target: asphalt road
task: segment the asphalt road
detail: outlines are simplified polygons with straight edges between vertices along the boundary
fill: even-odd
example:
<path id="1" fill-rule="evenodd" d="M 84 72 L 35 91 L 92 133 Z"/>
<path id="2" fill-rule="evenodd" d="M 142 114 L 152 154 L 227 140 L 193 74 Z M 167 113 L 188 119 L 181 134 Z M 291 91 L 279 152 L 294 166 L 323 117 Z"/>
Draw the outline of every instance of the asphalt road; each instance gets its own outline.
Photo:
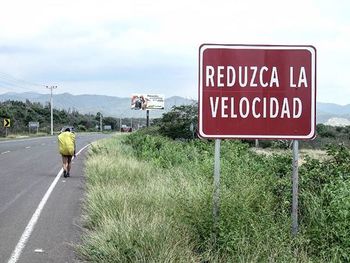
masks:
<path id="1" fill-rule="evenodd" d="M 23 234 L 39 204 L 57 176 L 61 168 L 61 158 L 58 152 L 57 137 L 43 137 L 39 138 L 7 141 L 0 141 L 0 262 L 9 262 Z M 84 170 L 83 163 L 87 148 L 73 160 L 71 177 L 67 178 L 60 177 L 50 195 L 32 231 L 26 241 L 17 260 L 11 262 L 35 263 L 42 262 L 78 262 L 77 258 L 74 252 L 74 244 L 79 243 L 81 232 L 81 207 L 84 191 Z M 77 151 L 92 142 L 108 136 L 101 134 L 93 134 L 81 135 L 77 134 Z"/>

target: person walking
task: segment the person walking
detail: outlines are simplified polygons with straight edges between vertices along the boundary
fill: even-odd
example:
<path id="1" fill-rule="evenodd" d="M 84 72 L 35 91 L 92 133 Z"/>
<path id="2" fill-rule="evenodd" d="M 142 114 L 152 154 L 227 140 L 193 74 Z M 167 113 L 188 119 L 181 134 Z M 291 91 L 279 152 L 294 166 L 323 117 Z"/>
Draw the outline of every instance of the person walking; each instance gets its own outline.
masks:
<path id="1" fill-rule="evenodd" d="M 72 127 L 65 127 L 67 128 L 63 128 L 61 133 L 59 134 L 58 139 L 59 151 L 62 156 L 63 168 L 63 175 L 65 178 L 70 176 L 71 164 L 73 156 L 75 157 L 76 153 L 75 135 Z"/>

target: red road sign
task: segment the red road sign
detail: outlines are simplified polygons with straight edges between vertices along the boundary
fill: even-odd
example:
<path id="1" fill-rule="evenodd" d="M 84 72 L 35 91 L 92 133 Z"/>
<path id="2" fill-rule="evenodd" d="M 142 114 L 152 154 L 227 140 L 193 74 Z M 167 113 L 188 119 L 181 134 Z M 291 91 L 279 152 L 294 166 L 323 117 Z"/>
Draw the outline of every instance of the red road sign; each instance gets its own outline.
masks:
<path id="1" fill-rule="evenodd" d="M 239 138 L 296 139 L 312 139 L 315 134 L 316 88 L 316 49 L 311 46 L 280 46 L 258 45 L 229 45 L 203 44 L 199 50 L 199 135 L 204 138 Z"/>

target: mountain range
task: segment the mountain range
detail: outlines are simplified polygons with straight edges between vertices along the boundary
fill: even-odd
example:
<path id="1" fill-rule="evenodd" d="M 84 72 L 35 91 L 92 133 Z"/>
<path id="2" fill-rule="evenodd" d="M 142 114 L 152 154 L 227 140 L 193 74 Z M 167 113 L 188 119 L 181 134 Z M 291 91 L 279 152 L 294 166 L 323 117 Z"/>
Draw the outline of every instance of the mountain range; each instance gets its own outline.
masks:
<path id="1" fill-rule="evenodd" d="M 69 110 L 76 110 L 82 113 L 88 113 L 95 114 L 100 111 L 104 116 L 121 117 L 145 117 L 145 111 L 130 110 L 131 98 L 100 95 L 74 95 L 67 93 L 63 93 L 61 94 L 55 94 L 53 104 L 55 108 Z M 340 105 L 333 103 L 327 103 L 317 102 L 317 106 L 316 123 L 323 123 L 335 126 L 340 126 L 349 125 L 350 121 L 350 104 L 344 105 Z M 21 93 L 10 93 L 0 94 L 0 101 L 13 100 L 21 101 L 25 102 L 27 99 L 32 102 L 38 102 L 44 105 L 48 104 L 50 100 L 50 95 L 29 92 Z M 178 96 L 175 96 L 165 99 L 165 110 L 154 110 L 150 111 L 150 118 L 156 118 L 161 117 L 163 113 L 169 111 L 173 106 L 186 105 L 192 104 L 195 101 Z"/>
<path id="2" fill-rule="evenodd" d="M 69 110 L 76 110 L 81 113 L 86 114 L 95 114 L 100 111 L 104 116 L 119 117 L 125 117 L 144 118 L 146 115 L 145 111 L 138 110 L 131 110 L 131 98 L 107 96 L 103 95 L 74 95 L 67 93 L 60 94 L 54 94 L 53 101 L 54 108 Z M 0 94 L 0 101 L 12 100 L 25 102 L 27 100 L 34 102 L 38 102 L 46 106 L 50 101 L 50 94 L 42 94 L 29 92 L 19 93 L 11 92 L 9 93 Z M 165 99 L 165 110 L 150 110 L 150 118 L 158 118 L 162 116 L 162 114 L 170 110 L 174 106 L 193 104 L 193 100 L 192 100 L 177 96 L 173 96 Z"/>

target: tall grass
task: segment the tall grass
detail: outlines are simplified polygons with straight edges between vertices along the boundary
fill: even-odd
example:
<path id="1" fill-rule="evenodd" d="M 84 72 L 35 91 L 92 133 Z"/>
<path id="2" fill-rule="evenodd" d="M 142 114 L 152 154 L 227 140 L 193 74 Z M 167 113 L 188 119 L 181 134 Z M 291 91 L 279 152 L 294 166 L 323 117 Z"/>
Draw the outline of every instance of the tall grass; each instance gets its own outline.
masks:
<path id="1" fill-rule="evenodd" d="M 86 167 L 88 190 L 85 208 L 86 214 L 86 225 L 89 230 L 84 239 L 84 243 L 80 250 L 85 259 L 95 262 L 345 262 L 349 255 L 347 251 L 348 239 L 347 207 L 343 205 L 342 199 L 349 196 L 348 180 L 337 182 L 343 187 L 333 184 L 327 187 L 333 190 L 328 193 L 324 184 L 317 181 L 317 174 L 328 178 L 321 163 L 308 160 L 307 165 L 301 169 L 301 223 L 300 232 L 297 237 L 291 237 L 291 222 L 290 218 L 291 196 L 290 176 L 291 172 L 291 155 L 261 156 L 249 150 L 247 145 L 234 141 L 223 141 L 221 152 L 221 198 L 218 242 L 213 245 L 212 189 L 214 143 L 196 140 L 188 142 L 174 141 L 158 136 L 152 136 L 136 133 L 99 142 L 92 147 Z M 335 177 L 340 173 L 330 166 L 327 172 L 333 172 Z M 333 205 L 324 210 L 325 201 Z M 345 166 L 343 173 L 348 171 Z"/>
<path id="2" fill-rule="evenodd" d="M 85 222 L 89 232 L 84 239 L 84 245 L 78 249 L 85 259 L 94 262 L 198 262 L 198 257 L 194 252 L 194 245 L 191 241 L 187 229 L 169 216 L 173 212 L 174 200 L 168 192 L 174 187 L 168 175 L 143 162 L 137 161 L 128 154 L 129 150 L 122 146 L 119 139 L 100 141 L 92 147 L 86 168 L 87 180 L 87 193 L 85 206 L 86 214 Z"/>

